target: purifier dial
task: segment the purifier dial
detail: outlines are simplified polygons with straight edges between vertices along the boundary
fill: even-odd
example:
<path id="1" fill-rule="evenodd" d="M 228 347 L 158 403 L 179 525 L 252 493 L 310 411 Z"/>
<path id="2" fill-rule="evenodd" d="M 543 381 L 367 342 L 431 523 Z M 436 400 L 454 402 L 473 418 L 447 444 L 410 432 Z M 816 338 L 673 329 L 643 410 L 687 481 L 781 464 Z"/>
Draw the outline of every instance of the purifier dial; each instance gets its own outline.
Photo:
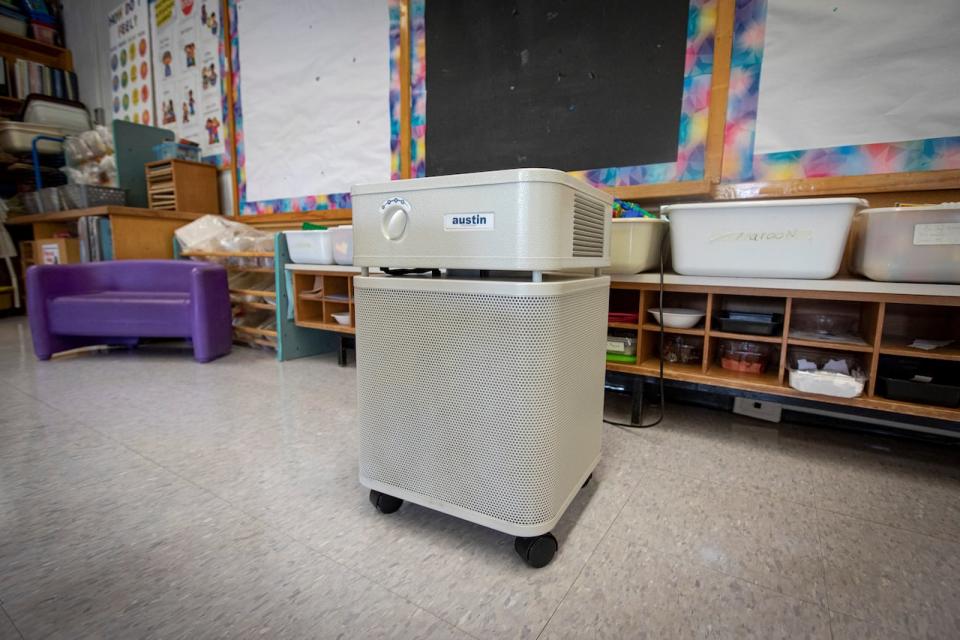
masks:
<path id="1" fill-rule="evenodd" d="M 402 198 L 397 197 L 386 200 L 380 207 L 381 215 L 381 223 L 384 236 L 390 240 L 399 240 L 404 234 L 408 221 L 410 206 L 408 202 Z"/>

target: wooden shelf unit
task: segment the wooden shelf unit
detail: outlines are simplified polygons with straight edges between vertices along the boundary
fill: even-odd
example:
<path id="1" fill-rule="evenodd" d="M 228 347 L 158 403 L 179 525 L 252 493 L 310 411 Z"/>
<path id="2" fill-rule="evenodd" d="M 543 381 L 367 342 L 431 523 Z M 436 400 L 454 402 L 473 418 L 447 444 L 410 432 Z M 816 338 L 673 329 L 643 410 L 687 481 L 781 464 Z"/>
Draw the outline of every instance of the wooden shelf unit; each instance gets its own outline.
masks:
<path id="1" fill-rule="evenodd" d="M 295 324 L 300 327 L 325 330 L 345 334 L 355 335 L 355 309 L 353 297 L 353 278 L 356 274 L 351 271 L 334 270 L 324 271 L 322 267 L 300 268 L 293 267 L 288 270 L 292 273 Z M 340 325 L 333 317 L 333 313 L 350 313 L 350 325 Z M 306 293 L 319 288 L 321 293 L 316 294 Z"/>
<path id="2" fill-rule="evenodd" d="M 882 292 L 878 282 L 863 286 L 849 283 L 833 286 L 827 280 L 815 285 L 803 280 L 797 283 L 819 288 L 789 288 L 791 281 L 777 281 L 779 288 L 773 288 L 769 280 L 759 282 L 764 286 L 751 286 L 746 278 L 741 286 L 728 286 L 729 279 L 691 278 L 673 275 L 664 287 L 664 305 L 702 309 L 707 313 L 701 327 L 690 329 L 665 329 L 664 334 L 704 337 L 703 354 L 699 364 L 665 363 L 664 374 L 667 379 L 876 410 L 960 422 L 960 409 L 892 400 L 876 394 L 876 380 L 881 356 L 900 356 L 956 362 L 960 369 L 960 287 L 949 285 L 917 285 L 917 294 L 903 293 L 910 288 L 897 285 L 888 288 L 895 292 Z M 607 370 L 653 377 L 659 375 L 659 325 L 648 321 L 647 310 L 658 307 L 658 285 L 656 275 L 643 274 L 636 276 L 615 276 L 611 286 L 610 311 L 639 312 L 642 323 L 638 326 L 609 322 L 611 331 L 621 335 L 635 331 L 638 347 L 637 364 L 607 362 Z M 813 348 L 848 354 L 862 360 L 869 382 L 860 398 L 848 399 L 803 393 L 788 386 L 789 354 L 794 347 Z M 859 314 L 859 335 L 867 344 L 790 337 L 790 320 L 811 303 L 857 306 Z M 762 308 L 779 309 L 785 314 L 782 334 L 773 336 L 758 336 L 720 331 L 713 328 L 712 316 L 728 302 L 754 302 Z M 718 341 L 727 339 L 742 340 L 772 345 L 771 364 L 763 374 L 747 374 L 723 369 L 717 359 Z M 924 337 L 956 340 L 955 344 L 929 351 L 908 347 L 910 328 Z M 710 280 L 720 280 L 723 284 L 713 284 Z"/>
<path id="3" fill-rule="evenodd" d="M 11 58 L 19 58 L 40 63 L 46 66 L 58 68 L 68 71 L 73 71 L 73 63 L 71 51 L 65 48 L 45 43 L 41 41 L 5 32 L 0 32 L 0 56 Z"/>
<path id="4" fill-rule="evenodd" d="M 232 279 L 237 273 L 252 273 L 261 274 L 265 279 L 266 274 L 275 274 L 274 266 L 266 266 L 265 261 L 274 259 L 274 253 L 270 251 L 244 251 L 240 252 L 214 251 L 203 252 L 197 251 L 180 252 L 181 257 L 208 260 L 222 264 L 228 271 Z M 245 315 L 248 310 L 255 313 L 266 311 L 272 312 L 276 318 L 276 291 L 272 290 L 238 287 L 231 284 L 229 291 L 231 300 L 233 317 Z M 234 325 L 234 341 L 277 349 L 277 330 L 240 325 Z M 273 304 L 267 302 L 246 300 L 247 295 L 272 300 Z"/>
<path id="5" fill-rule="evenodd" d="M 209 164 L 177 159 L 169 159 L 150 162 L 145 164 L 145 171 L 150 209 L 220 214 L 218 171 L 216 167 Z"/>

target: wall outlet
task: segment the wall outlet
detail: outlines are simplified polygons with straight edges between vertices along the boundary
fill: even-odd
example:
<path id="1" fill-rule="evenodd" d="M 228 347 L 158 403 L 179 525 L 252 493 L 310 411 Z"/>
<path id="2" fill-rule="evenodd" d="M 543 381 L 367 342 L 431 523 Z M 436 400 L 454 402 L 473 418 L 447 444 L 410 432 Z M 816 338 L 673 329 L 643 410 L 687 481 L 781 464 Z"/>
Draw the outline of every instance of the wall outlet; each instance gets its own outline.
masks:
<path id="1" fill-rule="evenodd" d="M 739 397 L 734 398 L 733 412 L 737 414 L 748 416 L 754 418 L 777 423 L 781 422 L 782 405 L 773 402 L 756 400 Z"/>

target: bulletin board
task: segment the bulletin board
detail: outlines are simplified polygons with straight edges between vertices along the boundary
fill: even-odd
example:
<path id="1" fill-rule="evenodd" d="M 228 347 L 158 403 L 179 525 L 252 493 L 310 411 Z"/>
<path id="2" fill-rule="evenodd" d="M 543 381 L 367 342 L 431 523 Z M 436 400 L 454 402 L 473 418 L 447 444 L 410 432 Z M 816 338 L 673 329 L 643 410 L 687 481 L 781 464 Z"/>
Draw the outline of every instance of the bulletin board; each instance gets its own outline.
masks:
<path id="1" fill-rule="evenodd" d="M 230 165 L 229 118 L 225 75 L 230 72 L 226 66 L 224 4 L 219 0 L 151 0 L 150 15 L 156 98 L 156 125 L 173 131 L 178 139 L 185 139 L 200 143 L 203 159 L 223 168 Z"/>
<path id="2" fill-rule="evenodd" d="M 600 4 L 587 0 L 560 2 L 533 0 L 492 4 L 482 1 L 410 0 L 411 61 L 411 173 L 413 177 L 526 166 L 547 166 L 563 169 L 597 186 L 611 187 L 704 180 L 705 160 L 718 0 L 655 3 L 611 0 Z"/>
<path id="3" fill-rule="evenodd" d="M 149 37 L 149 14 L 147 0 L 128 0 L 117 5 L 107 16 L 109 31 L 109 62 L 111 82 L 111 109 L 113 118 L 138 124 L 155 125 L 153 70 L 151 61 Z"/>
<path id="4" fill-rule="evenodd" d="M 736 7 L 722 173 L 725 182 L 753 182 L 960 169 L 960 40 L 955 33 L 960 19 L 960 4 L 953 0 L 926 0 L 915 7 L 896 0 L 738 0 Z"/>
<path id="5" fill-rule="evenodd" d="M 264 0 L 229 0 L 233 115 L 236 128 L 236 173 L 240 214 L 306 211 L 350 206 L 349 188 L 353 183 L 387 181 L 400 176 L 400 0 L 292 0 L 281 4 Z"/>

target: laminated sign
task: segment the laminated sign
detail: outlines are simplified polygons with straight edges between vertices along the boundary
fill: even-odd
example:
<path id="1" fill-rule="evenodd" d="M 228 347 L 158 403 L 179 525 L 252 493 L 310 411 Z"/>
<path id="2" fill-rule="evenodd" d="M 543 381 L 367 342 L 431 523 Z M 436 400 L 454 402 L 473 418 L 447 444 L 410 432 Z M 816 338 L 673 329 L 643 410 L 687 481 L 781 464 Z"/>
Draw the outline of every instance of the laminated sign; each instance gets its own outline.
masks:
<path id="1" fill-rule="evenodd" d="M 200 144 L 203 156 L 223 155 L 225 133 L 221 91 L 223 70 L 221 66 L 220 43 L 223 32 L 223 18 L 220 2 L 197 0 L 158 0 L 152 4 L 153 20 L 153 53 L 156 71 L 157 106 L 158 111 L 157 126 L 172 130 L 179 139 L 186 139 Z"/>
<path id="2" fill-rule="evenodd" d="M 126 0 L 108 14 L 110 52 L 108 57 L 111 81 L 111 109 L 113 118 L 148 125 L 155 125 L 153 86 L 153 75 L 149 37 L 149 15 L 146 0 Z"/>

